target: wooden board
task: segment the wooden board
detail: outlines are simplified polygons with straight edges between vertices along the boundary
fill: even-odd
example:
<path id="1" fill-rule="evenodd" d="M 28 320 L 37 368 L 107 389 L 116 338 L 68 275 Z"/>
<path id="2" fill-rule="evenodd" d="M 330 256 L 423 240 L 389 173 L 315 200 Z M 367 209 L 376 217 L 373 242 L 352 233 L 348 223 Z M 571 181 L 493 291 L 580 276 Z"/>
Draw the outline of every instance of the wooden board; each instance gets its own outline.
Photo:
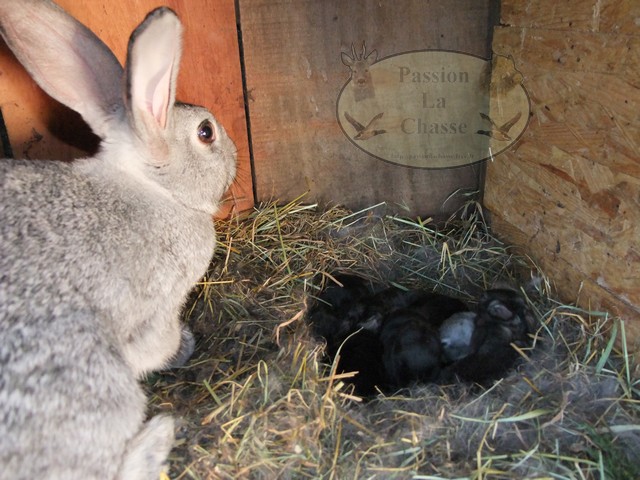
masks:
<path id="1" fill-rule="evenodd" d="M 407 51 L 427 49 L 450 49 L 487 57 L 489 53 L 490 12 L 495 2 L 488 0 L 457 0 L 450 2 L 426 2 L 381 0 L 240 0 L 240 14 L 249 101 L 250 123 L 254 160 L 255 187 L 258 200 L 290 200 L 308 192 L 304 201 L 347 205 L 355 210 L 387 200 L 394 211 L 409 215 L 432 215 L 445 218 L 468 198 L 463 193 L 479 192 L 484 166 L 479 165 L 447 170 L 422 170 L 386 163 L 356 148 L 343 134 L 336 119 L 336 102 L 340 91 L 349 78 L 349 70 L 341 61 L 341 52 L 351 52 L 352 43 L 359 48 L 364 40 L 369 51 L 376 49 L 380 58 Z"/>
<path id="2" fill-rule="evenodd" d="M 493 214 L 495 231 L 507 240 L 519 244 L 550 276 L 562 297 L 589 309 L 606 310 L 627 320 L 627 329 L 640 347 L 640 121 L 636 108 L 640 102 L 640 31 L 630 27 L 629 18 L 640 18 L 639 2 L 576 1 L 564 6 L 550 0 L 528 2 L 526 10 L 521 2 L 505 0 L 502 7 L 503 25 L 494 32 L 493 48 L 496 53 L 513 56 L 532 100 L 532 117 L 529 128 L 516 148 L 488 166 L 485 203 Z"/>
<path id="3" fill-rule="evenodd" d="M 204 105 L 214 113 L 226 129 L 238 148 L 238 177 L 231 191 L 232 201 L 226 201 L 224 214 L 232 209 L 243 210 L 253 207 L 253 199 L 249 152 L 245 116 L 234 0 L 195 0 L 187 3 L 177 0 L 163 2 L 178 13 L 185 27 L 183 52 L 177 95 L 180 101 Z M 4 44 L 0 41 L 0 104 L 9 135 L 14 156 L 22 158 L 54 158 L 69 159 L 85 156 L 96 148 L 97 140 L 78 115 L 48 97 L 31 79 Z M 101 1 L 79 0 L 58 0 L 59 4 L 91 29 L 111 48 L 123 64 L 125 59 L 127 42 L 131 32 L 142 20 L 147 12 L 159 4 L 154 0 L 140 0 L 133 2 L 122 0 Z"/>

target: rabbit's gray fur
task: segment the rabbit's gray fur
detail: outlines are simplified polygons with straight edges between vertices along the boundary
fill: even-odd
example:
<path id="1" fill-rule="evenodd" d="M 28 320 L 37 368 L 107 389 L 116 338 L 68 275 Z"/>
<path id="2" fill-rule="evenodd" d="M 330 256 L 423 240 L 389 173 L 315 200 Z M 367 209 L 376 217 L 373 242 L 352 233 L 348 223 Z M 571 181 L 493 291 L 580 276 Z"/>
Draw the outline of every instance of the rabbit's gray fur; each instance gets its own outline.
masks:
<path id="1" fill-rule="evenodd" d="M 181 25 L 173 12 L 165 8 L 153 10 L 131 36 L 125 72 L 110 51 L 93 34 L 49 0 L 1 0 L 0 5 L 0 32 L 33 77 L 50 95 L 78 111 L 103 140 L 97 156 L 68 163 L 53 161 L 0 160 L 0 479 L 58 478 L 63 479 L 157 479 L 173 441 L 173 420 L 167 416 L 157 416 L 145 423 L 146 400 L 138 381 L 146 372 L 168 366 L 172 359 L 185 362 L 194 338 L 180 327 L 179 314 L 189 289 L 205 273 L 216 242 L 212 216 L 235 174 L 235 147 L 208 111 L 201 107 L 173 103 L 181 48 Z M 200 142 L 199 125 L 208 120 L 216 137 L 212 144 Z M 158 87 L 149 101 L 139 98 L 151 89 L 140 78 L 145 76 Z"/>

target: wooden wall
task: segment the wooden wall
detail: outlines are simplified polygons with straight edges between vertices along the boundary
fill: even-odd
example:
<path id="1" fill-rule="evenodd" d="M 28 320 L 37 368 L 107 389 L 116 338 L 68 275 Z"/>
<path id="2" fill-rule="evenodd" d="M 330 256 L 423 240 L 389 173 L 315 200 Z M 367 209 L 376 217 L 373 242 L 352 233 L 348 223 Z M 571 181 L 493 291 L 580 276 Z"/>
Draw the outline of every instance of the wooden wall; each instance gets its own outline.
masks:
<path id="1" fill-rule="evenodd" d="M 364 208 L 385 200 L 403 214 L 446 216 L 457 209 L 466 198 L 459 193 L 479 192 L 485 167 L 476 165 L 449 170 L 422 170 L 386 163 L 355 147 L 343 134 L 336 119 L 336 104 L 339 92 L 349 78 L 349 70 L 341 61 L 341 52 L 351 52 L 352 43 L 360 47 L 365 40 L 369 50 L 377 49 L 378 59 L 402 52 L 427 49 L 450 49 L 485 57 L 490 57 L 490 27 L 495 0 L 412 1 L 404 0 L 240 0 L 239 5 L 244 51 L 257 200 L 290 200 L 308 191 L 305 201 L 346 205 L 354 209 Z"/>
<path id="2" fill-rule="evenodd" d="M 232 201 L 225 202 L 225 209 L 245 210 L 253 205 L 250 162 L 247 135 L 234 0 L 138 0 L 134 2 L 126 0 L 56 0 L 59 4 L 91 29 L 111 48 L 123 64 L 125 59 L 127 42 L 131 32 L 152 8 L 162 5 L 170 6 L 178 13 L 185 27 L 184 46 L 177 96 L 180 101 L 204 105 L 213 112 L 226 129 L 238 148 L 238 177 L 231 191 Z M 30 78 L 0 39 L 0 105 L 6 124 L 14 156 L 20 158 L 78 158 L 95 149 L 97 142 L 79 116 L 48 97 Z"/>
<path id="3" fill-rule="evenodd" d="M 488 168 L 484 202 L 492 212 L 494 230 L 507 241 L 519 244 L 550 276 L 562 297 L 593 310 L 607 310 L 627 320 L 626 325 L 638 342 L 640 331 L 640 2 L 633 0 L 536 0 L 532 1 L 502 0 L 501 25 L 494 31 L 493 49 L 496 53 L 513 56 L 531 97 L 532 117 L 528 130 L 514 150 L 499 157 Z"/>

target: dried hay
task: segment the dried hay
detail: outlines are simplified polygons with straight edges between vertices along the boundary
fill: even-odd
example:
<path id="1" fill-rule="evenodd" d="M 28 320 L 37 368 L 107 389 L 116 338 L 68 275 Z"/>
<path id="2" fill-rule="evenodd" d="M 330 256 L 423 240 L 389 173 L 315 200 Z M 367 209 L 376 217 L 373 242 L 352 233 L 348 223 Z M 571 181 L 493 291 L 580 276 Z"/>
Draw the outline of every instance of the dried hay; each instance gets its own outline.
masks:
<path id="1" fill-rule="evenodd" d="M 624 323 L 599 312 L 587 312 L 551 299 L 549 284 L 526 258 L 515 254 L 488 233 L 480 208 L 471 203 L 460 213 L 462 219 L 437 231 L 428 221 L 414 221 L 383 215 L 383 204 L 355 214 L 337 207 L 325 210 L 295 202 L 283 206 L 263 205 L 245 218 L 218 223 L 219 246 L 213 264 L 189 304 L 185 315 L 198 340 L 196 353 L 186 367 L 155 375 L 148 382 L 152 412 L 169 412 L 179 419 L 178 441 L 169 461 L 171 479 L 287 479 L 486 478 L 623 479 L 640 478 L 640 415 L 638 377 L 625 346 Z M 365 403 L 352 395 L 347 381 L 322 362 L 323 344 L 312 337 L 303 317 L 307 302 L 319 292 L 330 273 L 349 270 L 383 282 L 432 289 L 468 300 L 497 282 L 529 286 L 524 290 L 540 321 L 533 351 L 521 352 L 527 359 L 521 367 L 486 391 L 470 385 L 443 387 L 425 385 Z M 533 269 L 537 283 L 528 277 Z"/>

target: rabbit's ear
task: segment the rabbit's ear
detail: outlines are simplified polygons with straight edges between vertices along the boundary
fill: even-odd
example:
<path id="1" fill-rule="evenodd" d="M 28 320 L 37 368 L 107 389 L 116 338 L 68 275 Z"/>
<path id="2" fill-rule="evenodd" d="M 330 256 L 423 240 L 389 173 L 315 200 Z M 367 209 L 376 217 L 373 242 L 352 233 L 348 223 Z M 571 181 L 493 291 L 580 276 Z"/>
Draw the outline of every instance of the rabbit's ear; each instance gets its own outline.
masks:
<path id="1" fill-rule="evenodd" d="M 175 99 L 175 91 L 181 53 L 182 38 L 182 27 L 176 14 L 168 8 L 162 7 L 151 12 L 132 34 L 129 43 L 126 69 L 127 85 L 127 107 L 135 129 L 144 141 L 153 142 L 163 140 Z"/>
<path id="2" fill-rule="evenodd" d="M 88 29 L 55 4 L 47 0 L 1 0 L 0 5 L 0 32 L 8 45 L 33 78 L 50 96 L 81 114 L 97 135 L 104 138 L 108 128 L 107 122 L 122 104 L 122 67 L 108 47 Z"/>

